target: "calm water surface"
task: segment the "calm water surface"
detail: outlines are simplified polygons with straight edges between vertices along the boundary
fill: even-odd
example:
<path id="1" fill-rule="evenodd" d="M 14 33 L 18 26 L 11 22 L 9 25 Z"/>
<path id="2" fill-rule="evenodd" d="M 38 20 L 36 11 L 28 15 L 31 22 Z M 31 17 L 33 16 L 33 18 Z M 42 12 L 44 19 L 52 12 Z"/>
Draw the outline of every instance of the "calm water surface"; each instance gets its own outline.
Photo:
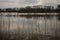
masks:
<path id="1" fill-rule="evenodd" d="M 30 33 L 36 34 L 49 35 L 54 36 L 58 35 L 56 36 L 60 36 L 60 30 L 59 32 L 60 28 L 60 22 L 57 18 L 56 16 L 51 16 L 45 17 L 47 16 L 41 17 L 37 17 L 39 16 L 30 18 L 23 17 L 19 17 L 9 16 L 11 17 L 7 16 L 0 16 L 0 23 L 1 31 L 4 33 L 8 33 L 8 32 L 12 34 L 18 33 L 22 34 L 20 33 L 24 33 L 28 35 L 29 33 L 32 34 Z"/>

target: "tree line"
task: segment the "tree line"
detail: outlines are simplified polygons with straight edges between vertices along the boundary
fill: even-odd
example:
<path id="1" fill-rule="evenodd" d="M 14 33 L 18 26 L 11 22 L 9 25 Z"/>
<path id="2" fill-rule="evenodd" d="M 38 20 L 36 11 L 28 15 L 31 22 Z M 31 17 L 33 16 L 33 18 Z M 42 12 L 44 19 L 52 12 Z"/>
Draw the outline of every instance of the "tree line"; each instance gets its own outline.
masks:
<path id="1" fill-rule="evenodd" d="M 39 7 L 35 8 L 31 8 L 30 6 L 28 6 L 24 8 L 5 8 L 1 9 L 0 7 L 0 12 L 11 12 L 24 13 L 41 13 L 54 12 L 60 12 L 60 3 L 55 10 L 52 6 L 52 9 L 51 6 L 50 6 L 46 8 L 37 8 Z"/>

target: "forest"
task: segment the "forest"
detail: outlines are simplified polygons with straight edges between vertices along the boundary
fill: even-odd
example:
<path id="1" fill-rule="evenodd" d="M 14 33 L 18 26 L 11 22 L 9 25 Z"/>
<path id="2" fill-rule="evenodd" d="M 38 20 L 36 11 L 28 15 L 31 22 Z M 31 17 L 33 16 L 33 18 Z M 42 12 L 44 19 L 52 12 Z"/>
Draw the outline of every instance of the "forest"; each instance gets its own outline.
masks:
<path id="1" fill-rule="evenodd" d="M 37 8 L 39 7 L 35 8 L 31 8 L 30 6 L 24 7 L 26 8 L 2 8 L 4 9 L 0 8 L 0 13 L 3 12 L 11 12 L 24 13 L 57 13 L 55 12 L 59 13 L 60 11 L 60 4 L 56 6 L 58 7 L 55 9 L 52 7 L 51 9 L 51 6 L 49 6 L 46 8 Z"/>

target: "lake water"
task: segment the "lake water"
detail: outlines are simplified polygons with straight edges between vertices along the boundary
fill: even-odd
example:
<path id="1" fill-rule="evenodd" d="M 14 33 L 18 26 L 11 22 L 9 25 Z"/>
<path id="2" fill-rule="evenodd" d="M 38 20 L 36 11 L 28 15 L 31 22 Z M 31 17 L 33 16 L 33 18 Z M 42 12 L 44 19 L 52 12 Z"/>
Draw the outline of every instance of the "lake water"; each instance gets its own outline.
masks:
<path id="1" fill-rule="evenodd" d="M 1 28 L 0 29 L 2 33 L 7 35 L 8 34 L 19 34 L 17 33 L 22 34 L 26 34 L 27 37 L 29 34 L 36 34 L 47 35 L 60 37 L 60 30 L 59 32 L 60 28 L 60 22 L 57 17 L 58 16 L 45 16 L 37 17 L 39 16 L 36 17 L 34 16 L 30 18 L 17 16 L 16 17 L 12 16 L 0 16 L 0 26 Z"/>

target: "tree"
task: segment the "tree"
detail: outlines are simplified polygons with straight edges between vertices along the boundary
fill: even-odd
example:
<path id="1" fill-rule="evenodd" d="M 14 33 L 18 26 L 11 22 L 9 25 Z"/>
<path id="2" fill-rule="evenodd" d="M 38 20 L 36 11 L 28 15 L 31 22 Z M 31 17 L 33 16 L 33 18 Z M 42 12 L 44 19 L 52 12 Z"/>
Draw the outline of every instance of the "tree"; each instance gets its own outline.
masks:
<path id="1" fill-rule="evenodd" d="M 60 12 L 60 4 L 58 4 L 56 10 L 56 12 Z"/>
<path id="2" fill-rule="evenodd" d="M 56 7 L 59 9 L 60 9 L 60 4 Z"/>
<path id="3" fill-rule="evenodd" d="M 27 6 L 26 9 L 31 9 L 31 7 L 29 6 Z"/>

